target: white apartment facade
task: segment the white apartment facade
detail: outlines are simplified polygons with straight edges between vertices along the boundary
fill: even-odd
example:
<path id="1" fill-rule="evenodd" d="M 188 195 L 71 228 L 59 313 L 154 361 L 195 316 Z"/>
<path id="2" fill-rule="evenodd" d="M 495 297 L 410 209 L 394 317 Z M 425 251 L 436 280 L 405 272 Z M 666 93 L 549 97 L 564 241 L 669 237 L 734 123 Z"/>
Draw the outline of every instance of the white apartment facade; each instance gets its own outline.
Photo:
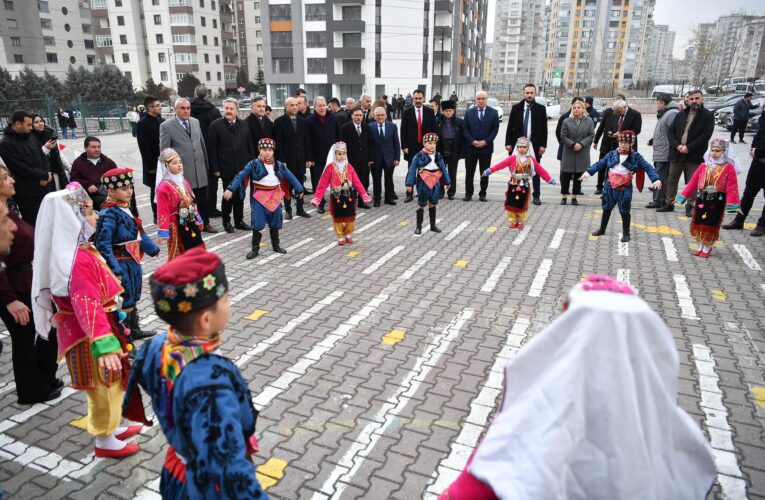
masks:
<path id="1" fill-rule="evenodd" d="M 546 29 L 545 16 L 545 0 L 497 0 L 493 48 L 493 62 L 492 87 L 517 92 L 524 84 L 531 83 L 541 86 L 543 82 L 544 62 L 546 49 L 545 42 Z"/>
<path id="2" fill-rule="evenodd" d="M 652 82 L 662 83 L 663 82 L 669 82 L 677 78 L 675 74 L 675 69 L 673 57 L 673 51 L 675 40 L 675 32 L 670 30 L 667 25 L 653 25 L 651 31 L 650 41 L 648 45 L 648 51 L 645 58 L 646 64 L 646 71 L 643 79 Z"/>

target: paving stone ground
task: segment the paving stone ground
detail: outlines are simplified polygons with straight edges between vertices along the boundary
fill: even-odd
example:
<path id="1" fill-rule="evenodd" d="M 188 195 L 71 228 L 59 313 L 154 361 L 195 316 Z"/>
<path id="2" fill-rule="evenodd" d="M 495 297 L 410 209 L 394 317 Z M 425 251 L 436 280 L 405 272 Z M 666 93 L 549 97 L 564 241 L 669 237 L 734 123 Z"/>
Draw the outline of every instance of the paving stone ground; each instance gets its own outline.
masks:
<path id="1" fill-rule="evenodd" d="M 543 186 L 542 206 L 532 207 L 525 235 L 507 228 L 502 205 L 506 174 L 492 176 L 488 203 L 461 202 L 465 178 L 460 167 L 457 200 L 438 204 L 441 232 L 414 236 L 414 206 L 409 203 L 363 211 L 353 246 L 331 248 L 309 262 L 304 259 L 335 241 L 328 217 L 296 218 L 282 230 L 282 245 L 293 249 L 285 256 L 273 256 L 267 235 L 259 260 L 245 261 L 250 234 L 240 231 L 208 238 L 207 246 L 221 254 L 231 278 L 232 316 L 221 349 L 239 364 L 261 411 L 256 429 L 262 447 L 254 459 L 271 498 L 428 499 L 464 463 L 499 401 L 498 373 L 508 358 L 559 314 L 563 295 L 584 274 L 605 272 L 630 282 L 671 327 L 680 356 L 679 401 L 712 440 L 721 476 L 710 497 L 765 498 L 765 376 L 764 240 L 750 237 L 747 231 L 725 232 L 709 261 L 691 256 L 688 222 L 680 212 L 661 214 L 643 208 L 651 193 L 635 194 L 631 243 L 620 246 L 621 220 L 615 215 L 605 237 L 588 237 L 600 221 L 600 199 L 593 196 L 594 180 L 587 181 L 578 207 L 559 205 L 558 187 Z M 85 396 L 68 389 L 58 402 L 30 407 L 16 404 L 7 333 L 1 336 L 6 346 L 0 360 L 0 485 L 8 498 L 155 498 L 167 443 L 156 425 L 137 436 L 143 452 L 120 462 L 93 458 L 91 437 L 70 423 L 86 413 Z M 104 136 L 103 151 L 122 166 L 141 167 L 132 136 Z M 139 308 L 148 328 L 163 328 L 152 316 L 147 286 Z M 645 116 L 639 149 L 651 160 L 647 142 L 656 120 Z M 541 162 L 557 178 L 556 145 L 552 132 L 550 149 Z M 140 186 L 137 193 L 144 221 L 151 221 L 147 187 Z M 395 174 L 399 195 L 403 201 L 403 167 Z M 146 259 L 145 272 L 153 271 L 164 259 Z M 748 221 L 753 223 L 763 210 L 760 197 Z M 82 145 L 68 140 L 70 158 Z M 740 158 L 747 158 L 745 146 L 736 145 Z M 504 141 L 504 124 L 497 139 L 498 149 Z M 63 363 L 58 373 L 69 382 Z M 742 191 L 746 172 L 738 176 Z"/>

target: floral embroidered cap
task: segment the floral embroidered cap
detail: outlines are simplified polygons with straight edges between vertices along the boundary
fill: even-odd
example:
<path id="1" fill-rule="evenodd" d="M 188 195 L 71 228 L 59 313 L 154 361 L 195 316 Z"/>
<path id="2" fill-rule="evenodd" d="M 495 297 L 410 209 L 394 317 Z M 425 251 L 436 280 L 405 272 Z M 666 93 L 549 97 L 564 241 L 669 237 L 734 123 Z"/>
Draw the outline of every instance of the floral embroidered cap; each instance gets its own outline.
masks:
<path id="1" fill-rule="evenodd" d="M 133 170 L 125 167 L 108 170 L 102 177 L 101 180 L 102 185 L 109 189 L 115 189 L 134 185 L 133 178 Z"/>
<path id="2" fill-rule="evenodd" d="M 618 139 L 619 142 L 623 142 L 634 143 L 636 140 L 636 135 L 634 131 L 628 130 L 621 130 L 623 131 L 619 132 Z"/>
<path id="3" fill-rule="evenodd" d="M 275 141 L 271 138 L 261 138 L 258 143 L 258 149 L 274 149 L 275 147 Z"/>
<path id="4" fill-rule="evenodd" d="M 428 142 L 436 142 L 439 140 L 439 136 L 436 134 L 431 132 L 429 133 L 425 133 L 422 138 L 423 143 Z"/>
<path id="5" fill-rule="evenodd" d="M 158 314 L 170 315 L 181 315 L 201 310 L 214 304 L 228 292 L 228 283 L 225 272 L 225 267 L 218 255 L 207 251 L 201 247 L 196 247 L 156 269 L 150 280 L 151 294 Z"/>

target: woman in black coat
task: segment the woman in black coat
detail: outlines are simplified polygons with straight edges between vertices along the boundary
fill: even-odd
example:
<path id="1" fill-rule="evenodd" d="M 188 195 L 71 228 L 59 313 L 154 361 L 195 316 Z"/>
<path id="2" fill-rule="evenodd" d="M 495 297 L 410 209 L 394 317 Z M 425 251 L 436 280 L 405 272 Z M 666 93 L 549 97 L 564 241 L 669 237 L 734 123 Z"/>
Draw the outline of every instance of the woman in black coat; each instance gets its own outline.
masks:
<path id="1" fill-rule="evenodd" d="M 61 155 L 57 141 L 49 152 L 47 148 L 42 149 L 48 158 L 48 162 L 50 166 L 50 170 L 54 175 L 54 180 L 57 190 L 63 189 L 69 182 L 69 173 L 71 168 L 67 161 Z M 39 147 L 43 148 L 48 141 L 57 136 L 54 130 L 46 125 L 44 118 L 40 115 L 32 114 L 33 126 L 32 135 L 36 138 L 39 143 Z"/>

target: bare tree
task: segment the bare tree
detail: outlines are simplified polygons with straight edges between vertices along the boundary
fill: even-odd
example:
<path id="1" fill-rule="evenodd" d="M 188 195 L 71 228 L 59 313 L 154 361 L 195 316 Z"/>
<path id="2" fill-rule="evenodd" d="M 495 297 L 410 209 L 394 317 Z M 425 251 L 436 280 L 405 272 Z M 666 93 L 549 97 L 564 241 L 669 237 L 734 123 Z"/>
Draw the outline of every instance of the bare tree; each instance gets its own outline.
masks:
<path id="1" fill-rule="evenodd" d="M 694 27 L 692 31 L 692 36 L 689 42 L 688 46 L 694 48 L 694 59 L 690 62 L 693 83 L 703 88 L 708 81 L 716 79 L 718 75 L 710 75 L 711 71 L 714 65 L 715 56 L 719 48 L 720 41 L 713 31 L 712 25 L 708 24 L 699 24 Z"/>

